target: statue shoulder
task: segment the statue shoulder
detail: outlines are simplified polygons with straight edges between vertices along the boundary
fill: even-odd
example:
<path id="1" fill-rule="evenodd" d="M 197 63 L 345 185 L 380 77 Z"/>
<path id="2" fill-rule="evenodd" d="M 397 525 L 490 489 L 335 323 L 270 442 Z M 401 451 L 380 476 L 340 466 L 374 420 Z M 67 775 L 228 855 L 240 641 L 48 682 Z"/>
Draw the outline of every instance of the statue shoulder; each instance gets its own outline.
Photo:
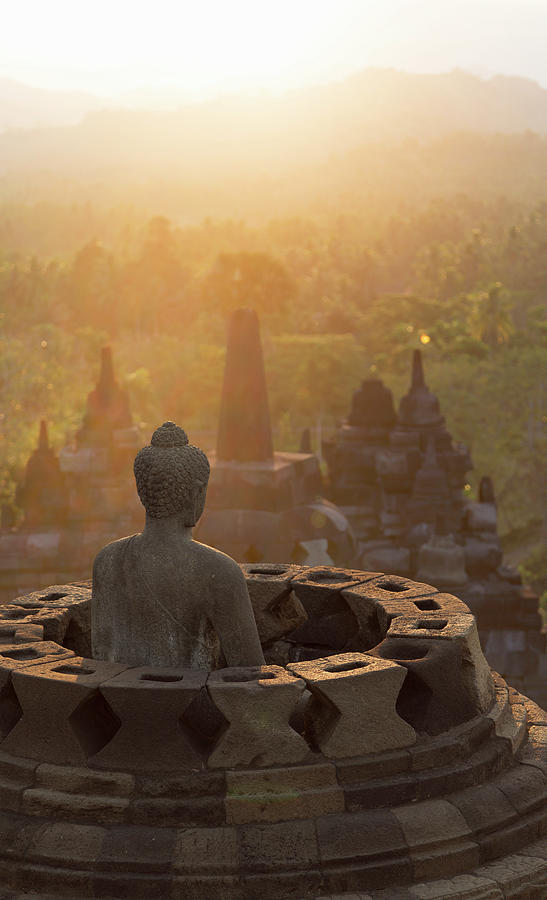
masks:
<path id="1" fill-rule="evenodd" d="M 93 566 L 93 577 L 109 568 L 112 564 L 117 564 L 125 554 L 130 546 L 139 535 L 135 534 L 127 537 L 116 540 L 104 546 L 96 555 Z"/>
<path id="2" fill-rule="evenodd" d="M 197 544 L 199 554 L 206 560 L 207 569 L 212 580 L 222 580 L 226 586 L 230 585 L 234 588 L 246 589 L 246 580 L 240 567 L 234 559 L 221 551 L 203 544 Z"/>

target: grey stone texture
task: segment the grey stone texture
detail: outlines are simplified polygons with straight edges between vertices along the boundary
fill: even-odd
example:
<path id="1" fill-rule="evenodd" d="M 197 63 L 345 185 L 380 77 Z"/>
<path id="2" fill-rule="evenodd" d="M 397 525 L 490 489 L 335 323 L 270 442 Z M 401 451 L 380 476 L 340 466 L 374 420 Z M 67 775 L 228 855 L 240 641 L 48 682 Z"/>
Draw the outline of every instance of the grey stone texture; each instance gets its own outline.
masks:
<path id="1" fill-rule="evenodd" d="M 191 668 L 213 669 L 225 662 L 230 665 L 259 665 L 264 661 L 245 581 L 238 565 L 223 553 L 193 540 L 192 529 L 203 512 L 210 466 L 204 453 L 190 444 L 184 430 L 168 421 L 153 433 L 151 444 L 140 451 L 135 460 L 135 474 L 139 495 L 146 509 L 146 523 L 143 532 L 110 544 L 99 553 L 94 562 L 92 601 L 92 644 L 94 657 L 131 665 L 184 666 Z"/>
<path id="2" fill-rule="evenodd" d="M 210 767 L 233 768 L 238 766 L 255 767 L 300 762 L 310 755 L 308 744 L 291 726 L 289 721 L 306 684 L 299 678 L 295 678 L 284 669 L 277 666 L 263 666 L 254 668 L 225 668 L 209 674 L 207 690 L 216 707 L 226 719 L 228 726 L 219 739 L 208 760 Z"/>
<path id="3" fill-rule="evenodd" d="M 291 671 L 305 680 L 313 698 L 307 711 L 306 728 L 311 742 L 330 758 L 357 756 L 410 746 L 417 740 L 414 729 L 401 719 L 395 708 L 400 689 L 406 676 L 405 670 L 397 664 L 358 653 L 346 653 L 322 659 L 288 665 Z"/>

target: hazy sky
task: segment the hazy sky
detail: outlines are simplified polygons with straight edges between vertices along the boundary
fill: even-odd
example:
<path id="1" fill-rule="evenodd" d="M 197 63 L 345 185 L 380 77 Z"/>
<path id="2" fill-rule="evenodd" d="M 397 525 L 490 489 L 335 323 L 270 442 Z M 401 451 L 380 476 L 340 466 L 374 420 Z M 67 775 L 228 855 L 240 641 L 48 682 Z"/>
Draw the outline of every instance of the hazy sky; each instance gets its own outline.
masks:
<path id="1" fill-rule="evenodd" d="M 187 96 L 202 97 L 229 91 L 277 90 L 331 80 L 368 66 L 387 66 L 414 71 L 446 71 L 457 67 L 483 74 L 517 74 L 532 78 L 547 86 L 547 0 L 274 0 L 92 0 L 13 0 L 4 7 L 0 35 L 0 75 L 47 88 L 76 89 L 114 95 L 140 87 L 171 88 Z"/>

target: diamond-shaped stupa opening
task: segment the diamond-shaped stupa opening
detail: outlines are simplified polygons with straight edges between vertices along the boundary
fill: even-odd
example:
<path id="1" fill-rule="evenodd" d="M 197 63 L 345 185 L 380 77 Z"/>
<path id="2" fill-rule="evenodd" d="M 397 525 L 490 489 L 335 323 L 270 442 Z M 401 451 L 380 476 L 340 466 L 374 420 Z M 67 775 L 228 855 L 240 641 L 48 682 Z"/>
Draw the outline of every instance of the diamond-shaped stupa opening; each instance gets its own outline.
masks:
<path id="1" fill-rule="evenodd" d="M 179 720 L 179 724 L 184 735 L 193 750 L 204 760 L 208 758 L 222 736 L 229 726 L 229 722 L 212 701 L 205 686 L 203 687 L 185 710 Z"/>
<path id="2" fill-rule="evenodd" d="M 72 729 L 87 757 L 91 756 L 97 753 L 109 743 L 121 726 L 121 722 L 109 705 L 101 693 L 97 690 L 93 695 L 82 702 L 74 711 L 69 718 Z"/>
<path id="3" fill-rule="evenodd" d="M 11 682 L 11 677 L 0 691 L 0 737 L 4 740 L 21 718 L 23 714 L 23 711 Z"/>

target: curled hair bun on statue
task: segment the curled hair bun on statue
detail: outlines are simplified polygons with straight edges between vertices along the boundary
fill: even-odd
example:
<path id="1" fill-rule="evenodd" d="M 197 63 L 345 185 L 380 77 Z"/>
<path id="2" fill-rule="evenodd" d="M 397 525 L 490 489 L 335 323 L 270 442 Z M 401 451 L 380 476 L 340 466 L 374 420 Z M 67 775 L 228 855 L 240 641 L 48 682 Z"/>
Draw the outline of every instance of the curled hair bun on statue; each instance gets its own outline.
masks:
<path id="1" fill-rule="evenodd" d="M 191 444 L 184 430 L 172 422 L 166 422 L 154 431 L 150 444 L 139 451 L 134 462 L 134 471 L 138 495 L 148 514 L 155 518 L 167 517 L 184 510 L 188 514 L 184 524 L 191 526 L 195 525 L 195 492 L 207 486 L 210 468 L 207 457 L 201 449 Z"/>
<path id="2" fill-rule="evenodd" d="M 164 448 L 177 447 L 188 445 L 189 441 L 187 434 L 184 430 L 171 421 L 167 421 L 155 430 L 152 436 L 151 441 L 151 446 Z"/>

